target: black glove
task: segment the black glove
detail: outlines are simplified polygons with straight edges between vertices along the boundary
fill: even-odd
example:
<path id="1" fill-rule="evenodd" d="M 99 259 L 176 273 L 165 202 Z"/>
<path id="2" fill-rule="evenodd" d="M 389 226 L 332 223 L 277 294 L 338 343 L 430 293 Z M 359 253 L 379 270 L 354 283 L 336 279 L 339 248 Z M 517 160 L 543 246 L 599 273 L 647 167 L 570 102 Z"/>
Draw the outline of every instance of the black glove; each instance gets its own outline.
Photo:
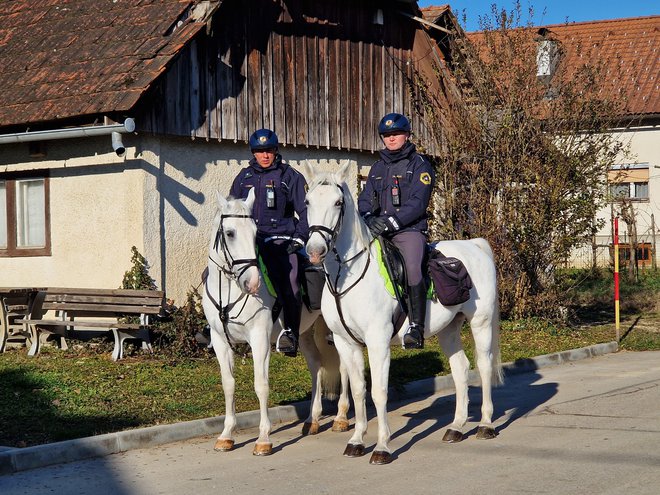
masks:
<path id="1" fill-rule="evenodd" d="M 371 216 L 366 219 L 367 225 L 373 236 L 376 237 L 380 235 L 389 229 L 389 223 L 387 217 L 381 216 Z"/>
<path id="2" fill-rule="evenodd" d="M 287 247 L 287 253 L 290 255 L 295 253 L 300 250 L 303 246 L 299 241 L 294 240 L 292 241 L 291 241 Z"/>

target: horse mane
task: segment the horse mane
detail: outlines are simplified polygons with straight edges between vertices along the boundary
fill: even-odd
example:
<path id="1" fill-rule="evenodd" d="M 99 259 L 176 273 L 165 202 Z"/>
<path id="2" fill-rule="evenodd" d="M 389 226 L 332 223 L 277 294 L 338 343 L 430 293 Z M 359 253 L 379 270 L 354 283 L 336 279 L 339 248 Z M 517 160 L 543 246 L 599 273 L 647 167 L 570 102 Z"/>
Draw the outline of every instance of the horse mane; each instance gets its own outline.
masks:
<path id="1" fill-rule="evenodd" d="M 354 236 L 361 247 L 368 248 L 370 244 L 371 238 L 366 225 L 361 219 L 357 209 L 357 205 L 346 183 L 344 182 L 338 182 L 335 174 L 327 172 L 321 172 L 314 176 L 309 184 L 309 190 L 310 192 L 319 185 L 330 185 L 340 187 L 343 193 L 345 206 L 344 213 L 346 223 L 352 226 Z"/>

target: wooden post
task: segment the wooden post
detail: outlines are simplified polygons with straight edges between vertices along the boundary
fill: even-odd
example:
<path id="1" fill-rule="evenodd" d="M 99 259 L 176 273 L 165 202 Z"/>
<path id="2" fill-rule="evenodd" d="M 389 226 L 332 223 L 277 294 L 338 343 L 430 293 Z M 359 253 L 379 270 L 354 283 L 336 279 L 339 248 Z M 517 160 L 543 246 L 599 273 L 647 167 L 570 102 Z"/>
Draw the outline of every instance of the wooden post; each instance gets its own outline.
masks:
<path id="1" fill-rule="evenodd" d="M 652 267 L 655 272 L 657 270 L 656 249 L 656 234 L 654 218 L 654 214 L 652 212 L 651 215 L 651 221 L 652 243 Z"/>

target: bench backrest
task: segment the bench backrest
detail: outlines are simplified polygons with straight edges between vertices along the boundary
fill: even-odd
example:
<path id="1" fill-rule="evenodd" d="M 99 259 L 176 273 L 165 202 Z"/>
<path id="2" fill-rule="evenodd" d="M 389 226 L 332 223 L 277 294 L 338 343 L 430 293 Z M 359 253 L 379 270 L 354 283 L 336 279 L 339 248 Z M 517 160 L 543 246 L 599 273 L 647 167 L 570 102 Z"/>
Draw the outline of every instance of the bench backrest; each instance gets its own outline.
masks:
<path id="1" fill-rule="evenodd" d="M 163 291 L 121 289 L 54 288 L 47 288 L 42 295 L 41 309 L 45 312 L 49 310 L 64 311 L 81 315 L 115 316 L 120 315 L 137 315 L 142 314 L 155 315 L 161 311 L 164 295 Z"/>

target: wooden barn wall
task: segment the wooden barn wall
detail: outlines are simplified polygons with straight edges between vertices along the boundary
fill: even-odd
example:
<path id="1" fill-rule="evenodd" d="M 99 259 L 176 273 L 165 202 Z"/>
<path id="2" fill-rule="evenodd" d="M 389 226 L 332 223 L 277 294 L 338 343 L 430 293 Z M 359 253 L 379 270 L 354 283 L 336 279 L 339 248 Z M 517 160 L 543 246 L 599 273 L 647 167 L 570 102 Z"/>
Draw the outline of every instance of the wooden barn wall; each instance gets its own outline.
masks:
<path id="1" fill-rule="evenodd" d="M 210 34 L 199 36 L 180 56 L 155 87 L 138 123 L 140 130 L 162 134 L 184 135 L 198 138 L 245 141 L 256 128 L 267 127 L 275 130 L 282 142 L 295 145 L 372 151 L 383 147 L 376 133 L 377 122 L 386 113 L 396 110 L 412 117 L 412 124 L 420 139 L 424 140 L 423 116 L 413 115 L 409 81 L 418 62 L 413 55 L 416 34 L 419 40 L 419 25 L 395 12 L 407 4 L 372 0 L 323 2 L 295 0 L 259 0 L 243 1 L 225 0 L 215 15 Z M 384 26 L 373 25 L 372 19 L 377 8 L 384 10 Z"/>

